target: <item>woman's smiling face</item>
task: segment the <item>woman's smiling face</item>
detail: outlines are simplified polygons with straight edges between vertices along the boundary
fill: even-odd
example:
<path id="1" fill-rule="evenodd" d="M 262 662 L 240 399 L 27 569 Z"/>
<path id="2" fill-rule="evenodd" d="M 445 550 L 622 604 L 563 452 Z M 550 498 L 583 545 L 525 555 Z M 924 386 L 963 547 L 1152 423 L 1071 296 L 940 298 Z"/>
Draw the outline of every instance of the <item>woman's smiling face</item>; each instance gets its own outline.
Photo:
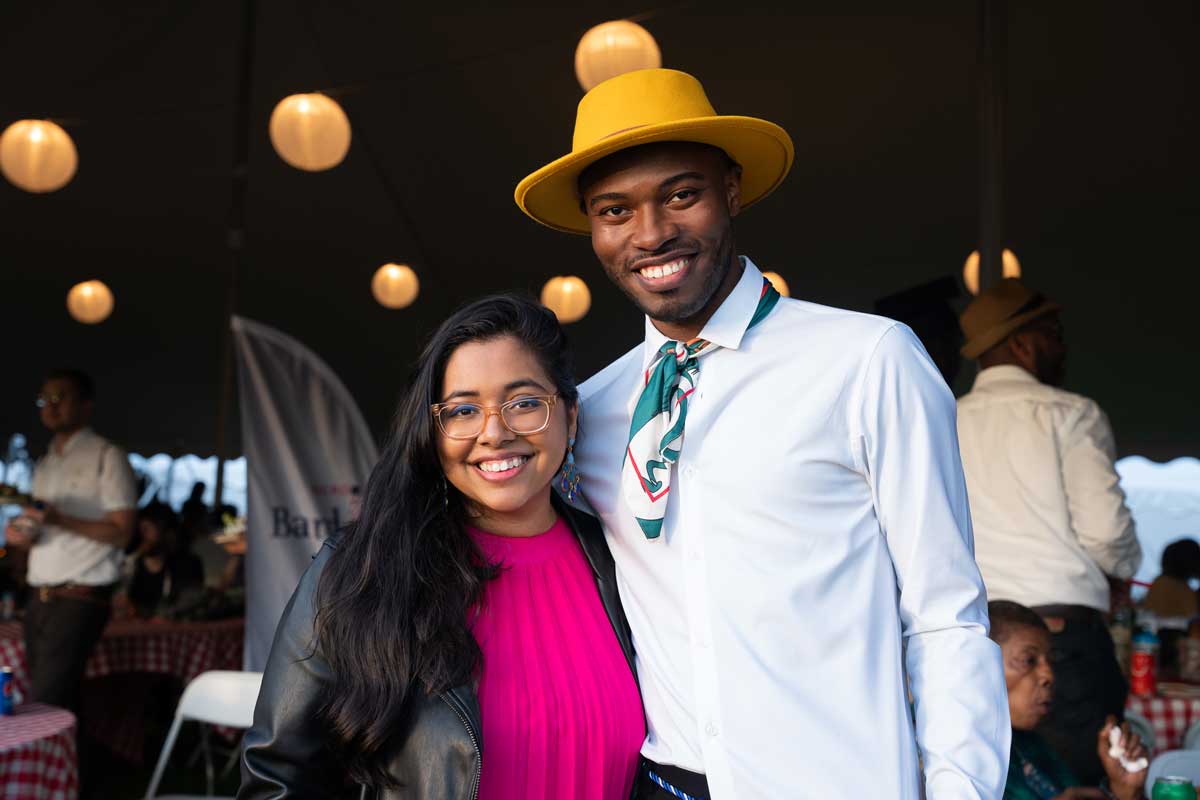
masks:
<path id="1" fill-rule="evenodd" d="M 565 458 L 568 440 L 575 432 L 576 410 L 556 395 L 557 388 L 533 352 L 515 336 L 503 336 L 492 339 L 466 343 L 456 348 L 447 361 L 439 404 L 463 407 L 460 415 L 486 414 L 482 430 L 475 438 L 454 439 L 437 430 L 439 458 L 446 478 L 467 500 L 471 513 L 480 515 L 472 523 L 490 532 L 512 535 L 537 535 L 552 525 L 555 516 L 549 501 L 552 483 Z M 548 424 L 541 432 L 523 435 L 512 432 L 494 411 L 509 401 L 553 395 Z"/>

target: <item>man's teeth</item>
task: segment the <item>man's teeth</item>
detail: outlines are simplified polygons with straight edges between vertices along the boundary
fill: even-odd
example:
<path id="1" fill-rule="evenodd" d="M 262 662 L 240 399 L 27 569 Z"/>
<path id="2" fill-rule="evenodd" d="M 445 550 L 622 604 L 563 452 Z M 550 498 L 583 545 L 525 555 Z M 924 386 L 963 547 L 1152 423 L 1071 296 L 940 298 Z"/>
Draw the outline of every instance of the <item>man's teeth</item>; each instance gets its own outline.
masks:
<path id="1" fill-rule="evenodd" d="M 687 264 L 687 258 L 682 258 L 663 265 L 657 265 L 644 268 L 639 271 L 644 277 L 651 278 L 662 278 L 677 273 Z"/>
<path id="2" fill-rule="evenodd" d="M 489 472 L 501 472 L 517 468 L 529 460 L 529 456 L 520 456 L 502 460 L 480 462 L 479 467 L 482 471 Z"/>

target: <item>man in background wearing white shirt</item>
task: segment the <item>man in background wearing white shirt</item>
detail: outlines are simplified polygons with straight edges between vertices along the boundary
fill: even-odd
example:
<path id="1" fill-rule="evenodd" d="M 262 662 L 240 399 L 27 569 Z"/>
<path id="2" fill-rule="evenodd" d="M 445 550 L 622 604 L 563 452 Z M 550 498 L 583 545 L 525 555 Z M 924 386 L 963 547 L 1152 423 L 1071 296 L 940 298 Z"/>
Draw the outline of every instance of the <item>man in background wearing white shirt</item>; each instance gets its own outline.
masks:
<path id="1" fill-rule="evenodd" d="M 1108 713 L 1122 717 L 1127 690 L 1107 628 L 1109 577 L 1132 578 L 1141 562 L 1141 551 L 1114 465 L 1115 447 L 1108 419 L 1093 400 L 1059 389 L 1065 374 L 1066 350 L 1060 318 L 1061 306 L 1010 278 L 975 298 L 960 317 L 966 341 L 962 355 L 978 359 L 981 369 L 971 391 L 959 400 L 958 429 L 975 533 L 976 556 L 991 600 L 1011 600 L 1035 609 L 1050 626 L 1055 654 L 1055 704 L 1039 730 L 1085 785 L 1096 783 L 1104 774 L 1093 742 Z"/>
<path id="2" fill-rule="evenodd" d="M 793 148 L 786 131 L 761 119 L 717 116 L 695 78 L 673 70 L 644 70 L 616 77 L 592 89 L 579 105 L 573 152 L 521 181 L 516 203 L 536 221 L 586 235 L 608 276 L 645 315 L 645 341 L 582 386 L 581 440 L 575 450 L 584 495 L 603 521 L 617 564 L 619 588 L 632 630 L 648 727 L 637 796 L 750 800 L 863 797 L 914 800 L 921 796 L 918 746 L 929 800 L 1000 798 L 1005 780 L 1010 730 L 999 650 L 987 638 L 986 598 L 972 552 L 969 515 L 955 435 L 953 398 L 911 331 L 890 320 L 778 297 L 752 262 L 736 253 L 731 218 L 778 186 L 791 166 Z"/>
<path id="3" fill-rule="evenodd" d="M 27 661 L 34 700 L 78 711 L 81 684 L 87 659 L 101 636 L 111 614 L 111 597 L 119 578 L 123 550 L 132 535 L 137 497 L 134 478 L 125 452 L 88 428 L 94 407 L 94 384 L 88 375 L 75 370 L 57 370 L 48 376 L 37 398 L 42 422 L 53 435 L 47 454 L 36 465 L 33 476 L 33 496 L 42 506 L 25 508 L 22 513 L 30 527 L 10 526 L 5 531 L 9 546 L 29 547 L 27 579 L 30 593 L 24 621 Z"/>

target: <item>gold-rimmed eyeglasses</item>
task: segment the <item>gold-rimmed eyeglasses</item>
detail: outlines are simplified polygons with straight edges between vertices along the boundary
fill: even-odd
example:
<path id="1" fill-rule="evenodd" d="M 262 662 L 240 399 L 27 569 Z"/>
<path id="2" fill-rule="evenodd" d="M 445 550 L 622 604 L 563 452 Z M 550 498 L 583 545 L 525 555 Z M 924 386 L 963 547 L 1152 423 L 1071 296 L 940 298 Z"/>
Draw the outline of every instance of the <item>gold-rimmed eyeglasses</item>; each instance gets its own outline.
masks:
<path id="1" fill-rule="evenodd" d="M 475 403 L 459 402 L 432 404 L 431 411 L 441 432 L 447 437 L 453 439 L 474 439 L 482 433 L 490 416 L 497 415 L 508 430 L 517 435 L 530 435 L 542 432 L 549 426 L 551 414 L 558 398 L 558 394 L 523 396 L 506 402 L 498 406 L 487 406 Z"/>

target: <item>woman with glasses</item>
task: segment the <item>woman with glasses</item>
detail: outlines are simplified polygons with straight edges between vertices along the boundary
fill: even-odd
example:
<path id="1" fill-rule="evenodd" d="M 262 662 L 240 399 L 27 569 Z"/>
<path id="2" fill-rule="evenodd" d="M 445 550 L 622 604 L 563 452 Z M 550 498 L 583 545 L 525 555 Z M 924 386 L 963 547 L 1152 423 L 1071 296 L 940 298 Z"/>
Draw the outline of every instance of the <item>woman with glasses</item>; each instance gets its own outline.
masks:
<path id="1" fill-rule="evenodd" d="M 496 296 L 469 305 L 444 322 L 426 347 L 396 418 L 391 438 L 369 480 L 358 520 L 321 549 L 285 611 L 274 641 L 251 731 L 245 737 L 241 799 L 359 796 L 354 784 L 367 787 L 367 796 L 387 798 L 479 798 L 483 800 L 628 799 L 645 730 L 628 630 L 620 608 L 613 568 L 598 522 L 571 507 L 577 484 L 572 452 L 576 431 L 577 397 L 564 334 L 551 312 L 518 296 Z"/>

